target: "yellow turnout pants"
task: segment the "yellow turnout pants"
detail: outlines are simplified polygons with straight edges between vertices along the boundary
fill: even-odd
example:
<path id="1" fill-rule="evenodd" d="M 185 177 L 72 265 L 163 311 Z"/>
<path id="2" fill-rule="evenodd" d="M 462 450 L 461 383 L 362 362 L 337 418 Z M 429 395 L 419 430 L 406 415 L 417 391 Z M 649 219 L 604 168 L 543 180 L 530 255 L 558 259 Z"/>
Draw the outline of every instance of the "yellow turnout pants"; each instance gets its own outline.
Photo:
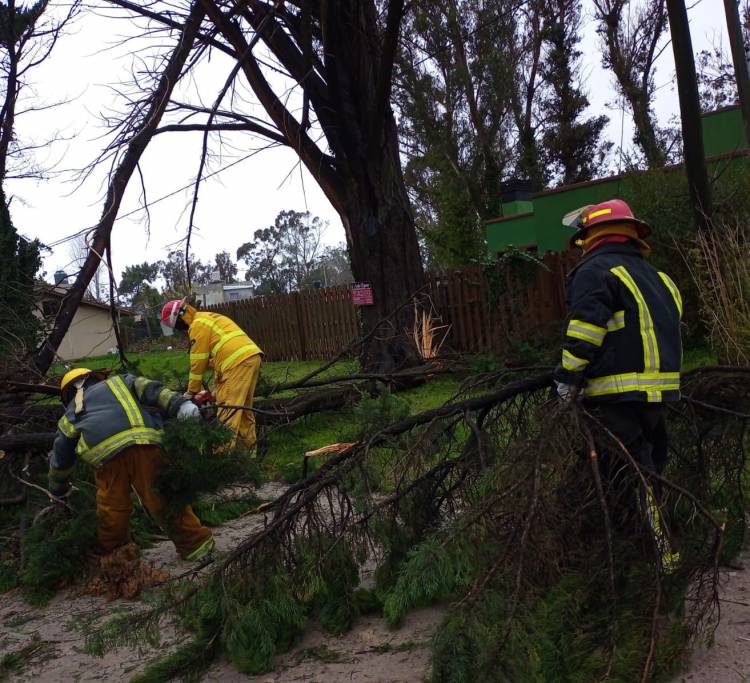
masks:
<path id="1" fill-rule="evenodd" d="M 211 531 L 203 526 L 189 505 L 173 519 L 165 520 L 162 513 L 164 507 L 162 499 L 154 492 L 155 481 L 162 464 L 162 452 L 160 447 L 155 445 L 133 445 L 123 450 L 95 471 L 97 493 L 96 498 L 99 542 L 103 551 L 107 553 L 130 541 L 129 525 L 132 509 L 131 486 L 135 489 L 149 514 L 164 526 L 181 557 L 187 558 L 213 537 Z"/>
<path id="2" fill-rule="evenodd" d="M 242 361 L 243 362 L 216 375 L 216 403 L 232 406 L 245 406 L 250 409 L 253 404 L 254 394 L 260 372 L 262 357 L 260 353 Z M 256 446 L 256 435 L 255 416 L 252 410 L 244 410 L 237 408 L 218 408 L 218 417 L 221 422 L 236 434 L 231 445 L 251 450 Z"/>

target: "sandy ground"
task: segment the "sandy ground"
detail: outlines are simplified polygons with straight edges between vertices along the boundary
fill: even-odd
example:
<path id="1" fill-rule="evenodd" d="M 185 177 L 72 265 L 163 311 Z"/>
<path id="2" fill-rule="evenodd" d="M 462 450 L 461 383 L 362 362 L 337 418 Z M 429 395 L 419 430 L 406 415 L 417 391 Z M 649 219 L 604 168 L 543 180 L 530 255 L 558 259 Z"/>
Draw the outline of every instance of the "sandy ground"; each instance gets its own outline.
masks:
<path id="1" fill-rule="evenodd" d="M 750 549 L 746 549 L 737 562 L 737 569 L 722 570 L 720 595 L 721 605 L 721 620 L 714 637 L 714 641 L 711 647 L 698 649 L 694 653 L 687 672 L 675 680 L 680 682 L 701 683 L 739 683 L 750 681 Z"/>
<path id="2" fill-rule="evenodd" d="M 278 658 L 274 671 L 266 675 L 251 677 L 240 674 L 224 661 L 215 664 L 203 679 L 210 682 L 291 683 L 299 681 L 323 683 L 400 683 L 424 681 L 429 672 L 429 641 L 443 615 L 440 607 L 413 612 L 398 631 L 389 630 L 380 617 L 360 618 L 351 631 L 342 637 L 327 636 L 315 623 L 292 651 Z M 5 680 L 40 683 L 64 681 L 126 681 L 157 653 L 123 647 L 109 652 L 101 659 L 83 653 L 84 627 L 101 623 L 115 612 L 133 610 L 139 603 L 120 600 L 109 602 L 100 597 L 80 596 L 71 591 L 59 595 L 43 609 L 32 608 L 24 602 L 17 590 L 2 596 L 0 603 L 0 656 L 35 642 L 36 646 L 21 669 L 15 671 Z M 748 569 L 725 570 L 722 574 L 722 618 L 712 647 L 696 651 L 688 671 L 675 679 L 675 683 L 738 683 L 750 680 L 750 548 L 738 561 Z M 237 519 L 215 530 L 218 549 L 228 550 L 264 523 L 262 517 L 255 515 Z M 170 543 L 164 542 L 145 552 L 145 558 L 174 575 L 189 570 L 193 565 L 179 561 Z M 185 637 L 167 629 L 162 635 L 162 653 Z M 263 498 L 273 498 L 281 489 L 270 485 L 259 492 Z"/>

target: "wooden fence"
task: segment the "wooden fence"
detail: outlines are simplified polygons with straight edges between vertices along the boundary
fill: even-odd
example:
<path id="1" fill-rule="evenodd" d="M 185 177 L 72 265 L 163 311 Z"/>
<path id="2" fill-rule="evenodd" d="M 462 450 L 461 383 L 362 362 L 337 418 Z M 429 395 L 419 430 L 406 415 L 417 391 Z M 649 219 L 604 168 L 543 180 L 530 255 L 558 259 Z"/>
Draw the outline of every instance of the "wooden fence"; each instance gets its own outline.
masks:
<path id="1" fill-rule="evenodd" d="M 570 255 L 547 255 L 543 260 L 544 267 L 525 264 L 500 267 L 489 273 L 478 266 L 427 275 L 427 290 L 437 314 L 451 328 L 444 348 L 461 352 L 502 352 L 514 341 L 553 334 L 565 317 L 564 275 L 574 262 Z M 265 352 L 267 360 L 329 359 L 335 356 L 358 335 L 358 308 L 352 304 L 348 285 L 329 288 L 305 290 L 288 294 L 273 295 L 215 305 L 207 309 L 229 316 L 253 338 Z"/>
<path id="2" fill-rule="evenodd" d="M 263 350 L 267 360 L 291 360 L 326 359 L 334 357 L 358 335 L 357 311 L 351 302 L 349 286 L 339 286 L 330 288 L 305 290 L 288 294 L 271 295 L 210 306 L 206 309 L 230 316 Z"/>

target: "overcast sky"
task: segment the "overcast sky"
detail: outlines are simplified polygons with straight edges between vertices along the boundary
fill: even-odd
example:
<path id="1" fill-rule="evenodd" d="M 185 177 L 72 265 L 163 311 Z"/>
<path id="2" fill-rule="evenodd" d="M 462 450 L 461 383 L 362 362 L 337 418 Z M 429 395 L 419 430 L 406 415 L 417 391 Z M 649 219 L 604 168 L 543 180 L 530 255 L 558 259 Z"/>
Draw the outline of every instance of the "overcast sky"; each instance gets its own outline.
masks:
<path id="1" fill-rule="evenodd" d="M 127 22 L 107 20 L 84 12 L 57 45 L 50 59 L 32 73 L 36 95 L 45 102 L 68 101 L 62 107 L 18 118 L 17 133 L 20 139 L 42 141 L 56 130 L 71 140 L 57 143 L 39 154 L 41 163 L 59 161 L 58 169 L 80 168 L 92 160 L 103 147 L 101 115 L 123 105 L 112 86 L 129 78 L 134 61 L 148 56 L 148 48 L 134 42 L 119 44 L 122 37 L 136 32 Z M 324 240 L 331 245 L 345 239 L 339 218 L 313 180 L 289 150 L 279 148 L 264 150 L 241 162 L 250 151 L 247 136 L 226 137 L 237 145 L 225 158 L 214 160 L 207 173 L 236 160 L 237 164 L 205 182 L 201 188 L 192 251 L 203 260 L 210 260 L 217 251 L 226 250 L 234 256 L 238 246 L 251 238 L 254 230 L 270 225 L 280 210 L 307 210 L 331 223 Z M 152 203 L 150 234 L 145 231 L 144 212 L 138 210 L 141 190 L 137 174 L 132 179 L 119 215 L 133 214 L 116 222 L 113 233 L 113 261 L 117 278 L 126 265 L 165 258 L 168 249 L 185 235 L 194 178 L 197 172 L 202 141 L 201 132 L 158 135 L 150 144 L 141 164 L 148 198 Z M 67 173 L 43 182 L 29 180 L 8 182 L 12 217 L 19 232 L 48 244 L 91 225 L 99 220 L 104 189 L 103 169 L 78 186 Z M 590 0 L 583 0 L 587 15 L 583 31 L 584 70 L 592 114 L 606 112 L 611 119 L 606 134 L 618 146 L 622 135 L 627 148 L 632 138 L 632 121 L 616 106 L 612 77 L 602 69 L 599 40 L 590 17 Z M 720 41 L 728 48 L 722 0 L 701 0 L 689 10 L 694 50 L 698 51 Z M 656 77 L 658 89 L 657 112 L 662 123 L 680 111 L 672 82 L 674 66 L 670 47 L 661 56 Z M 206 105 L 211 105 L 233 64 L 219 54 L 196 75 Z M 46 256 L 44 266 L 49 280 L 58 268 L 71 270 L 68 244 L 62 244 Z M 171 198 L 153 202 L 172 193 Z"/>

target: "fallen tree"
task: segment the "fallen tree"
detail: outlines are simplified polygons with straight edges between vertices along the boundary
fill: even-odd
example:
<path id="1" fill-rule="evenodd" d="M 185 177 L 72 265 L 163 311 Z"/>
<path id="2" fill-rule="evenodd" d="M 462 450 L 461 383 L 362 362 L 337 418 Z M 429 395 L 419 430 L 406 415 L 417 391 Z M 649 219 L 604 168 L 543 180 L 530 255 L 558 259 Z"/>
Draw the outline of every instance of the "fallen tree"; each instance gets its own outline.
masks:
<path id="1" fill-rule="evenodd" d="M 666 678 L 677 667 L 694 637 L 709 635 L 717 617 L 717 564 L 735 553 L 744 534 L 742 475 L 744 470 L 750 375 L 730 369 L 708 369 L 685 375 L 686 401 L 671 409 L 672 459 L 664 477 L 641 470 L 617 442 L 578 405 L 562 406 L 550 396 L 550 374 L 536 375 L 405 419 L 369 435 L 335 455 L 313 475 L 291 487 L 266 510 L 267 525 L 221 559 L 207 576 L 196 575 L 166 590 L 161 603 L 137 615 L 115 620 L 89 638 L 90 651 L 99 652 L 116 643 L 158 642 L 159 622 L 172 613 L 195 637 L 156 665 L 162 677 L 185 675 L 205 667 L 221 651 L 241 672 L 260 672 L 270 668 L 274 655 L 290 647 L 310 617 L 316 616 L 332 633 L 346 630 L 363 606 L 358 570 L 366 560 L 377 567 L 374 597 L 393 626 L 412 608 L 438 601 L 452 602 L 433 644 L 433 680 L 548 680 L 567 670 L 585 679 L 653 680 Z M 638 490 L 647 481 L 659 483 L 662 510 L 679 540 L 680 564 L 674 573 L 664 570 L 648 525 L 632 515 L 621 517 L 633 500 L 621 492 Z M 623 477 L 615 488 L 603 473 L 600 462 Z"/>

